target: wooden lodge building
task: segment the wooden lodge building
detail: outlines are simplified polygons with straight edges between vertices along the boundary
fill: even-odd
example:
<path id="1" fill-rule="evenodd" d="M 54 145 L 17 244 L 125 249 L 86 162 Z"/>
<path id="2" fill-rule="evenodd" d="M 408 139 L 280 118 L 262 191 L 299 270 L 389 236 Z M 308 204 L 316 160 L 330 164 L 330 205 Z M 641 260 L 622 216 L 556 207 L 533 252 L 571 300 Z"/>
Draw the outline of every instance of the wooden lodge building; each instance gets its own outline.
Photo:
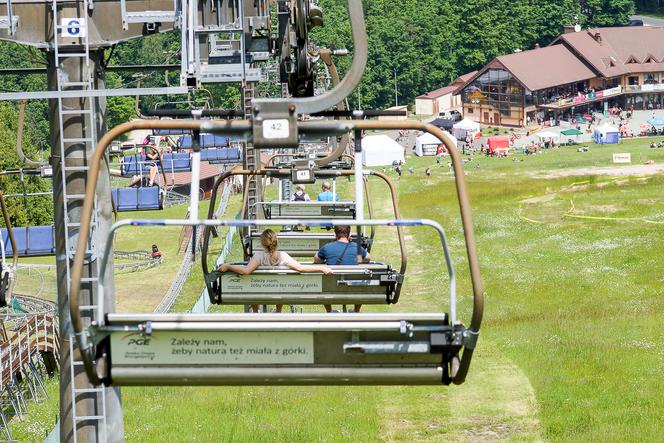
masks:
<path id="1" fill-rule="evenodd" d="M 664 107 L 664 27 L 634 27 L 597 28 L 562 34 L 549 46 L 497 57 L 473 75 L 453 92 L 461 95 L 463 115 L 482 124 L 491 125 L 522 126 L 537 122 L 571 121 L 578 115 L 605 112 L 614 107 L 625 109 L 659 109 Z"/>

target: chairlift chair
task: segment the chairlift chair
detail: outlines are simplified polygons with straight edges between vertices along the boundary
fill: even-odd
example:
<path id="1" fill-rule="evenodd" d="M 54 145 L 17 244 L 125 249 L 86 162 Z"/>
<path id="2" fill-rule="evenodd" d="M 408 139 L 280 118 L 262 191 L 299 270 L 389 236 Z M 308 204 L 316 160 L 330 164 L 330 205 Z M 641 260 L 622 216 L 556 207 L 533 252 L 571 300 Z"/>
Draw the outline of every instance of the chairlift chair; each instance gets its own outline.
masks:
<path id="1" fill-rule="evenodd" d="M 0 230 L 0 234 L 5 247 L 5 254 L 12 255 L 16 252 L 18 257 L 31 256 L 47 256 L 55 254 L 55 225 L 16 227 L 12 226 L 7 215 L 5 218 L 5 227 Z M 5 195 L 0 192 L 0 205 L 4 208 L 2 212 L 6 212 L 6 205 L 5 198 L 10 196 L 15 197 L 20 196 L 25 198 L 27 197 L 47 195 L 51 192 L 43 192 L 29 193 L 25 191 L 20 194 Z M 36 175 L 41 175 L 41 171 L 37 170 L 30 172 Z M 24 171 L 20 173 L 23 175 Z"/>
<path id="2" fill-rule="evenodd" d="M 436 127 L 415 121 L 368 121 L 359 119 L 340 121 L 297 121 L 297 114 L 310 114 L 331 108 L 345 98 L 358 84 L 368 56 L 361 1 L 347 1 L 354 43 L 353 60 L 346 79 L 324 96 L 253 102 L 254 112 L 261 117 L 252 120 L 168 122 L 152 121 L 131 121 L 108 131 L 101 139 L 91 158 L 77 244 L 71 274 L 69 298 L 72 327 L 86 374 L 93 385 L 104 385 L 321 384 L 461 384 L 466 378 L 479 332 L 483 311 L 483 291 L 460 155 Z M 276 220 L 198 220 L 198 173 L 193 173 L 190 218 L 186 220 L 120 220 L 110 228 L 101 257 L 100 269 L 106 269 L 116 231 L 125 226 L 203 226 L 210 229 L 225 226 L 240 228 L 297 225 L 332 227 L 337 224 L 355 226 L 427 227 L 437 233 L 444 255 L 444 272 L 449 279 L 449 313 L 319 314 L 288 313 L 284 314 L 157 314 L 113 313 L 114 307 L 104 307 L 105 280 L 113 275 L 102 271 L 99 278 L 98 310 L 93 323 L 86 325 L 81 315 L 79 296 L 93 210 L 93 199 L 101 163 L 107 147 L 114 138 L 131 129 L 175 128 L 246 137 L 257 150 L 296 146 L 299 136 L 322 134 L 336 136 L 354 132 L 356 153 L 361 153 L 361 131 L 404 129 L 429 131 L 443 140 L 451 154 L 473 289 L 473 316 L 468 328 L 458 321 L 456 310 L 456 279 L 444 231 L 434 220 L 363 220 L 362 165 L 355 164 L 356 218 L 347 220 L 297 218 Z M 298 2 L 298 26 L 304 23 L 303 2 Z M 194 171 L 198 172 L 200 153 L 193 152 Z M 298 51 L 302 54 L 307 49 L 299 44 L 303 40 L 298 34 Z M 268 176 L 272 171 L 243 171 L 248 175 L 260 172 Z"/>
<path id="3" fill-rule="evenodd" d="M 207 259 L 211 237 L 216 235 L 215 229 L 206 226 L 203 233 L 202 257 L 201 262 L 211 303 L 222 304 L 261 304 L 266 303 L 287 304 L 390 304 L 398 302 L 407 263 L 405 243 L 401 227 L 397 228 L 402 263 L 397 271 L 388 265 L 376 263 L 371 265 L 361 264 L 351 267 L 340 266 L 332 276 L 316 275 L 302 275 L 292 272 L 282 272 L 274 269 L 266 270 L 260 269 L 249 276 L 240 277 L 234 284 L 229 284 L 236 274 L 222 274 L 211 269 Z M 322 245 L 335 239 L 328 233 L 308 232 L 302 233 L 281 231 L 278 236 L 286 242 L 279 245 L 281 250 L 301 257 L 305 251 L 309 251 L 316 245 Z M 321 215 L 321 208 L 329 207 L 330 202 L 270 202 L 275 203 L 294 203 L 298 212 L 292 212 L 292 218 L 302 214 L 310 219 L 319 219 L 328 223 L 320 223 L 330 230 L 333 223 L 344 224 L 355 219 L 355 215 L 339 217 Z M 208 219 L 213 220 L 219 186 L 232 176 L 241 175 L 269 176 L 275 178 L 291 177 L 292 171 L 248 171 L 237 170 L 226 172 L 217 178 L 213 187 L 208 212 Z M 384 174 L 372 171 L 368 174 L 377 176 L 387 184 L 391 195 L 395 218 L 401 218 L 394 183 Z M 250 225 L 244 238 L 246 257 L 253 255 L 253 244 L 259 240 L 259 231 Z M 352 176 L 353 172 L 321 169 L 314 173 L 320 178 Z M 369 251 L 375 235 L 374 226 L 370 222 L 371 233 L 368 239 L 358 231 L 353 238 L 356 242 L 358 234 Z M 286 215 L 274 218 L 266 211 L 265 223 L 272 223 L 276 226 L 291 226 L 284 222 Z M 247 284 L 252 287 L 258 287 L 258 280 L 269 282 L 253 294 L 246 293 L 244 298 L 240 292 L 246 292 L 241 286 Z M 299 293 L 281 290 L 282 286 L 290 284 L 297 288 L 305 286 Z M 368 187 L 365 186 L 367 206 L 372 217 Z M 343 202 L 342 208 L 355 207 L 355 202 Z M 318 248 L 310 252 L 309 258 L 318 252 Z M 366 182 L 365 176 L 361 181 Z"/>

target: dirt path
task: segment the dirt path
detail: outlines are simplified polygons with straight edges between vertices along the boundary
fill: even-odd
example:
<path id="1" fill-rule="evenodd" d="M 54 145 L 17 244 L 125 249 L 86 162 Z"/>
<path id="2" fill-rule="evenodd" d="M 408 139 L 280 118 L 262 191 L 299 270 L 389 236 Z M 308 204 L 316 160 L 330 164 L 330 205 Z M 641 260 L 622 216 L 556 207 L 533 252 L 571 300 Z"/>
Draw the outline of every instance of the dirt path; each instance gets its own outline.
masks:
<path id="1" fill-rule="evenodd" d="M 601 167 L 595 167 L 575 168 L 563 169 L 552 171 L 541 171 L 533 172 L 532 175 L 537 178 L 543 178 L 547 179 L 574 176 L 595 175 L 618 176 L 638 176 L 653 175 L 664 172 L 664 164 L 644 164 L 640 165 L 625 165 Z"/>
<path id="2" fill-rule="evenodd" d="M 467 380 L 463 385 L 446 387 L 399 387 L 383 389 L 378 415 L 382 417 L 381 439 L 388 442 L 438 442 L 442 441 L 465 442 L 494 442 L 511 440 L 543 441 L 537 405 L 533 389 L 524 373 L 484 340 L 478 347 Z"/>
<path id="3" fill-rule="evenodd" d="M 481 338 L 466 382 L 459 386 L 412 386 L 381 388 L 377 396 L 378 415 L 381 419 L 380 438 L 388 442 L 437 442 L 444 441 L 467 442 L 489 442 L 511 440 L 541 441 L 542 435 L 538 408 L 533 388 L 525 374 L 489 342 Z M 424 255 L 432 250 L 416 240 L 422 231 L 406 229 L 405 234 L 409 256 L 408 275 L 411 280 L 403 297 L 403 307 L 394 311 L 409 311 L 431 305 L 419 297 L 417 302 L 407 295 L 431 287 L 423 281 L 422 270 L 428 261 Z M 391 204 L 386 193 L 372 192 L 372 198 L 378 217 L 391 217 Z M 384 251 L 388 240 L 383 236 L 376 238 L 380 251 Z M 402 214 L 407 218 L 414 214 Z"/>

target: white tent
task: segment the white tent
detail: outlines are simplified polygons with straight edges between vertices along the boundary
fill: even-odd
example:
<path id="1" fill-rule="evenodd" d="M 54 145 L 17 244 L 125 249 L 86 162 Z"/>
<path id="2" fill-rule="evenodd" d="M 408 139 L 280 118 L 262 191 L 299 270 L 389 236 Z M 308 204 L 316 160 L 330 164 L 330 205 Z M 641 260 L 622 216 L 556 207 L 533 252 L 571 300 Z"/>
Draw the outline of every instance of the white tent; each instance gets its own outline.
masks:
<path id="1" fill-rule="evenodd" d="M 453 125 L 453 135 L 458 139 L 465 138 L 469 132 L 473 137 L 480 132 L 480 124 L 468 118 L 465 118 Z"/>
<path id="2" fill-rule="evenodd" d="M 605 122 L 600 126 L 596 128 L 596 132 L 597 131 L 601 134 L 603 134 L 619 132 L 618 128 L 612 125 L 607 122 Z"/>
<path id="3" fill-rule="evenodd" d="M 435 136 L 430 133 L 425 133 L 416 138 L 415 154 L 418 156 L 429 155 L 436 155 L 438 146 L 443 142 Z M 457 139 L 452 135 L 446 131 L 444 131 L 447 137 L 452 141 L 455 146 L 457 146 Z"/>
<path id="4" fill-rule="evenodd" d="M 373 135 L 362 138 L 362 144 L 363 156 L 362 161 L 364 166 L 389 166 L 395 161 L 405 162 L 404 152 L 404 148 L 398 143 L 386 135 Z"/>
<path id="5" fill-rule="evenodd" d="M 535 135 L 541 139 L 558 139 L 560 135 L 556 133 L 551 131 L 545 131 L 540 131 Z"/>

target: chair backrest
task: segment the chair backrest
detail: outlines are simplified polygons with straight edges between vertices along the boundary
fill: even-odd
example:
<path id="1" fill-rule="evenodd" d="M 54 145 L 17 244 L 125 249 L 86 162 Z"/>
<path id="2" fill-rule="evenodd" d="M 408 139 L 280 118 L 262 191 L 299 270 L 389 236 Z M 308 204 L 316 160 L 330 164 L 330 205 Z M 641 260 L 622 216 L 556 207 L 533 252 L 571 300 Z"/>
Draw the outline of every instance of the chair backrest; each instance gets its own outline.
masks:
<path id="1" fill-rule="evenodd" d="M 231 163 L 238 162 L 242 159 L 241 152 L 239 148 L 225 148 L 221 149 L 209 149 L 201 150 L 201 160 L 208 160 L 211 164 L 222 163 Z M 203 152 L 207 152 L 205 153 L 206 159 L 203 158 Z"/>
<path id="2" fill-rule="evenodd" d="M 124 157 L 121 166 L 121 174 L 124 176 L 129 176 L 147 173 L 149 171 L 149 167 L 146 163 L 146 156 L 142 155 L 130 155 Z"/>
<path id="3" fill-rule="evenodd" d="M 16 243 L 16 247 L 19 255 L 27 255 L 27 228 L 23 227 L 16 227 L 12 229 L 14 238 Z M 8 231 L 6 228 L 2 228 L 2 236 L 5 247 L 5 255 L 9 256 L 13 255 L 13 250 L 12 245 L 10 241 Z"/>
<path id="4" fill-rule="evenodd" d="M 229 142 L 229 138 L 227 136 L 204 133 L 199 134 L 199 147 L 203 148 L 220 147 L 224 147 L 228 146 Z M 181 138 L 179 144 L 179 148 L 184 149 L 192 149 L 192 135 L 186 135 Z"/>
<path id="5" fill-rule="evenodd" d="M 27 242 L 28 246 L 27 251 L 27 255 L 47 255 L 55 253 L 55 236 L 54 225 L 48 226 L 31 226 L 27 228 Z"/>
<path id="6" fill-rule="evenodd" d="M 43 226 L 19 227 L 13 228 L 13 232 L 19 256 L 34 255 L 50 255 L 55 253 L 55 230 L 53 225 Z M 2 228 L 2 237 L 5 244 L 5 254 L 10 257 L 13 253 L 12 245 L 9 240 L 9 236 L 6 228 Z"/>
<path id="7" fill-rule="evenodd" d="M 191 158 L 189 153 L 183 152 L 175 153 L 164 154 L 162 157 L 162 161 L 163 167 L 166 172 L 186 172 L 191 171 Z"/>
<path id="8" fill-rule="evenodd" d="M 154 210 L 163 208 L 160 197 L 160 189 L 156 185 L 151 187 L 146 187 L 138 188 L 138 194 L 137 209 L 142 210 Z"/>
<path id="9" fill-rule="evenodd" d="M 117 198 L 115 201 L 116 209 L 119 211 L 129 211 L 138 209 L 138 188 L 118 188 L 117 191 Z"/>
<path id="10" fill-rule="evenodd" d="M 229 140 L 227 136 L 218 135 L 212 134 L 200 134 L 199 139 L 199 145 L 201 148 L 220 147 L 224 147 L 228 146 Z"/>

